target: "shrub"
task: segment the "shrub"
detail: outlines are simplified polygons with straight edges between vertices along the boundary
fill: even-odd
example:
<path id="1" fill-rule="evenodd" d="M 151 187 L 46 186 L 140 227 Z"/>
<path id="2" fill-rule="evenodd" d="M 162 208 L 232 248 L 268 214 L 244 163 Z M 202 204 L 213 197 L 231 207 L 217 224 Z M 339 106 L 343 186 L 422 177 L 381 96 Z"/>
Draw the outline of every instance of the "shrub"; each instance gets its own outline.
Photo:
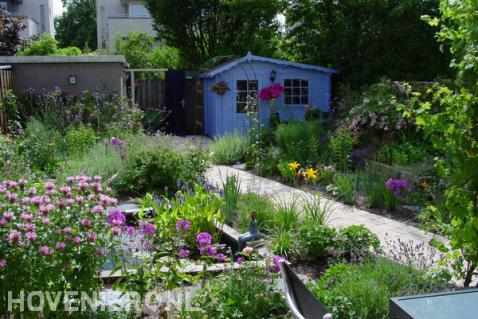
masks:
<path id="1" fill-rule="evenodd" d="M 286 160 L 291 161 L 297 161 L 303 165 L 310 164 L 316 164 L 325 146 L 322 123 L 319 121 L 309 121 L 305 122 L 295 122 L 279 125 L 276 132 L 277 143 L 280 149 L 282 157 Z"/>
<path id="2" fill-rule="evenodd" d="M 70 154 L 77 155 L 82 155 L 92 147 L 96 142 L 96 136 L 94 130 L 90 127 L 86 127 L 82 124 L 76 126 L 70 126 L 65 136 L 66 145 L 68 150 Z"/>
<path id="3" fill-rule="evenodd" d="M 336 318 L 347 319 L 361 318 L 365 319 L 388 318 L 389 306 L 389 299 L 393 297 L 432 292 L 441 286 L 430 280 L 422 273 L 409 266 L 405 266 L 379 257 L 376 261 L 372 261 L 362 264 L 337 264 L 329 268 L 316 284 L 309 287 L 316 296 Z"/>
<path id="4" fill-rule="evenodd" d="M 68 178 L 68 185 L 58 186 L 51 182 L 35 183 L 24 180 L 13 181 L 5 180 L 0 185 L 0 257 L 0 275 L 2 282 L 0 293 L 2 300 L 6 300 L 8 291 L 15 298 L 19 298 L 19 292 L 44 291 L 63 292 L 65 288 L 90 294 L 100 288 L 99 270 L 106 264 L 105 252 L 111 248 L 115 242 L 114 233 L 118 233 L 124 225 L 124 216 L 117 211 L 117 223 L 111 223 L 106 213 L 107 207 L 118 205 L 117 201 L 107 195 L 102 192 L 103 188 L 100 177 L 91 178 L 86 176 Z M 14 305 L 13 313 L 15 317 L 49 317 L 46 306 L 43 313 L 20 313 L 19 305 Z M 5 302 L 0 302 L 0 313 L 7 313 Z M 60 304 L 59 309 L 64 309 Z"/>
<path id="5" fill-rule="evenodd" d="M 291 169 L 289 165 L 290 163 L 287 161 L 281 160 L 277 166 L 277 167 L 282 178 L 286 183 L 292 183 L 296 181 L 297 179 L 297 171 Z"/>
<path id="6" fill-rule="evenodd" d="M 301 254 L 300 247 L 296 241 L 296 237 L 292 232 L 294 231 L 283 228 L 274 228 L 270 233 L 268 247 L 270 251 L 274 254 L 285 257 L 289 259 L 297 257 Z"/>
<path id="7" fill-rule="evenodd" d="M 0 162 L 0 178 L 4 178 L 7 177 L 11 179 L 15 179 L 24 178 L 32 174 L 30 167 L 30 164 L 27 158 L 19 153 L 16 141 L 9 136 L 0 134 L 0 158 L 2 159 Z"/>
<path id="8" fill-rule="evenodd" d="M 27 124 L 23 138 L 20 142 L 20 151 L 28 160 L 32 169 L 39 170 L 52 174 L 56 172 L 58 168 L 63 155 L 64 148 L 64 143 L 60 133 L 47 127 L 41 122 L 35 119 L 31 119 Z"/>
<path id="9" fill-rule="evenodd" d="M 373 253 L 379 252 L 380 248 L 380 242 L 377 236 L 364 226 L 362 225 L 355 225 L 343 228 L 339 231 L 338 238 L 339 239 L 338 246 L 342 256 L 343 256 L 348 260 L 363 260 L 371 257 Z"/>
<path id="10" fill-rule="evenodd" d="M 295 229 L 298 225 L 299 221 L 299 208 L 297 200 L 293 199 L 290 203 L 282 199 L 276 199 L 276 203 L 274 205 L 274 213 L 273 218 L 274 228 L 278 229 L 282 229 L 287 231 L 291 231 Z"/>
<path id="11" fill-rule="evenodd" d="M 243 318 L 247 319 L 260 318 L 276 318 L 283 317 L 287 310 L 283 296 L 281 291 L 273 289 L 271 274 L 263 269 L 247 267 L 241 269 L 225 272 L 210 281 L 206 287 L 198 292 L 197 296 L 192 300 L 192 304 L 201 309 L 194 312 L 183 313 L 183 318 L 234 318 Z"/>
<path id="12" fill-rule="evenodd" d="M 241 194 L 238 205 L 239 213 L 239 228 L 241 232 L 247 232 L 250 220 L 250 216 L 249 214 L 251 210 L 255 210 L 257 214 L 256 213 L 256 218 L 258 229 L 263 233 L 267 233 L 272 226 L 272 222 L 274 214 L 274 205 L 269 198 L 253 193 Z"/>
<path id="13" fill-rule="evenodd" d="M 352 148 L 354 144 L 354 139 L 352 135 L 347 131 L 343 129 L 339 129 L 330 140 L 330 146 L 331 152 L 334 162 L 335 167 L 339 170 L 346 170 L 350 165 L 349 161 L 349 157 L 352 151 Z"/>
<path id="14" fill-rule="evenodd" d="M 211 147 L 212 153 L 212 161 L 216 164 L 225 164 L 223 165 L 235 164 L 243 159 L 248 146 L 247 138 L 243 136 L 238 133 L 233 133 L 233 134 L 220 137 L 214 141 Z"/>
<path id="15" fill-rule="evenodd" d="M 166 189 L 173 192 L 178 189 L 179 183 L 192 182 L 202 179 L 207 168 L 206 154 L 203 149 L 193 146 L 173 146 L 167 138 L 159 137 L 150 137 L 143 135 L 137 135 L 126 139 L 125 145 L 118 148 L 124 158 L 123 162 L 123 166 L 117 178 L 112 185 L 120 194 L 139 194 L 147 192 L 164 192 Z"/>
<path id="16" fill-rule="evenodd" d="M 299 241 L 301 246 L 305 251 L 307 258 L 311 259 L 316 260 L 329 256 L 332 252 L 331 250 L 335 247 L 337 239 L 337 233 L 335 229 L 324 225 L 325 224 L 318 224 L 311 222 L 306 222 L 299 228 Z"/>

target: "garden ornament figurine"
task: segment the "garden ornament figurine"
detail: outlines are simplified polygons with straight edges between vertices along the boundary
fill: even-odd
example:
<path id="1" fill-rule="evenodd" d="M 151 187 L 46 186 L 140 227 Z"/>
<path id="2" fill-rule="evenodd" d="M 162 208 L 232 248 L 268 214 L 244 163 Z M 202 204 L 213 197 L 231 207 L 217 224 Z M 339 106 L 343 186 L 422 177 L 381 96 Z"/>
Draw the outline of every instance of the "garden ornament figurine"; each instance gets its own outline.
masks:
<path id="1" fill-rule="evenodd" d="M 239 244 L 238 251 L 241 252 L 247 242 L 254 241 L 259 239 L 263 236 L 262 235 L 258 229 L 257 227 L 256 214 L 257 214 L 255 210 L 250 211 L 250 217 L 251 219 L 249 225 L 248 232 L 244 233 L 239 236 Z"/>

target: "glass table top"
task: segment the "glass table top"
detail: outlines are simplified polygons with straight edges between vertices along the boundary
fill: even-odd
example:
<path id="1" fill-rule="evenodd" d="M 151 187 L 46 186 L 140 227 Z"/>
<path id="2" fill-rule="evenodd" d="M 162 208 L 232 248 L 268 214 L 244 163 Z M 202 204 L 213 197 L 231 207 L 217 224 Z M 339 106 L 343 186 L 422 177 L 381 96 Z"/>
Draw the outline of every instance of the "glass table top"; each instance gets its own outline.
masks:
<path id="1" fill-rule="evenodd" d="M 452 292 L 418 296 L 394 298 L 395 304 L 415 319 L 478 319 L 478 289 L 470 289 L 468 290 L 464 290 Z"/>

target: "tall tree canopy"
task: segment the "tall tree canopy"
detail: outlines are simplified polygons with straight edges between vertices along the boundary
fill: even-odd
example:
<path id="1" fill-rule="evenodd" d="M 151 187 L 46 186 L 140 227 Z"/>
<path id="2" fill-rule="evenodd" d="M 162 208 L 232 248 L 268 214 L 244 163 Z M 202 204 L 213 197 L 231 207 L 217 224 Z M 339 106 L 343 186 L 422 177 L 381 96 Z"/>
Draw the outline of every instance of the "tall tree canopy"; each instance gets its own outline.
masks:
<path id="1" fill-rule="evenodd" d="M 11 17 L 8 12 L 1 8 L 0 9 L 0 56 L 9 56 L 13 55 L 23 47 L 24 43 L 20 36 L 20 32 L 25 28 L 19 20 Z"/>
<path id="2" fill-rule="evenodd" d="M 289 58 L 304 62 L 334 67 L 340 70 L 343 77 L 347 82 L 355 86 L 371 83 L 383 77 L 387 77 L 397 80 L 431 80 L 438 76 L 448 74 L 448 58 L 441 53 L 432 28 L 421 20 L 422 15 L 438 15 L 439 0 L 292 0 L 288 0 L 286 12 L 287 34 L 284 43 L 285 54 Z"/>
<path id="3" fill-rule="evenodd" d="M 257 54 L 274 55 L 278 37 L 278 24 L 275 18 L 280 8 L 279 0 L 146 0 L 147 6 L 152 15 L 159 38 L 167 44 L 178 49 L 186 67 L 197 68 L 201 66 L 210 59 L 217 56 L 232 55 L 244 55 L 248 50 Z"/>
<path id="4" fill-rule="evenodd" d="M 59 42 L 61 47 L 75 46 L 84 50 L 96 50 L 97 46 L 96 17 L 96 0 L 61 0 L 66 9 L 61 16 L 55 19 L 55 23 L 56 37 Z"/>

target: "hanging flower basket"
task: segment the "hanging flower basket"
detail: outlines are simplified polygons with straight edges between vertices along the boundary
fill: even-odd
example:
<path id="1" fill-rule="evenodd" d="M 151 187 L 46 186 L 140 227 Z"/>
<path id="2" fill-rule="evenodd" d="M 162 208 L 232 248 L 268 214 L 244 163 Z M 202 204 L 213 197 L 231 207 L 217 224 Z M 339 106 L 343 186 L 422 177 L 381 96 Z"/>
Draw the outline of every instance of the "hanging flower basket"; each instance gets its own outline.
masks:
<path id="1" fill-rule="evenodd" d="M 226 82 L 224 80 L 213 85 L 211 91 L 221 96 L 225 95 L 230 89 Z"/>

